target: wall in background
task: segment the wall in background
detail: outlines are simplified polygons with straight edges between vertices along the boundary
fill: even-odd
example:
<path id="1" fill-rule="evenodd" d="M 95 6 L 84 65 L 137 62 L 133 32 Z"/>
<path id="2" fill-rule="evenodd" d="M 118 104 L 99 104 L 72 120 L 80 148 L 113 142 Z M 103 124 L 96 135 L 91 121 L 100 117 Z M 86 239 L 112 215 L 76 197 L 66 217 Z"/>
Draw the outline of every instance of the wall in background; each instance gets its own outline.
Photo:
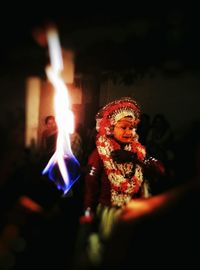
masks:
<path id="1" fill-rule="evenodd" d="M 194 73 L 187 72 L 179 74 L 175 77 L 170 77 L 156 71 L 151 77 L 149 73 L 142 77 L 135 80 L 134 84 L 128 85 L 117 83 L 116 84 L 109 80 L 102 84 L 101 89 L 100 99 L 99 101 L 101 106 L 112 100 L 125 96 L 129 96 L 136 99 L 140 105 L 142 112 L 148 113 L 152 118 L 157 113 L 163 113 L 170 123 L 172 128 L 177 135 L 178 136 L 195 121 L 200 120 L 200 72 Z"/>

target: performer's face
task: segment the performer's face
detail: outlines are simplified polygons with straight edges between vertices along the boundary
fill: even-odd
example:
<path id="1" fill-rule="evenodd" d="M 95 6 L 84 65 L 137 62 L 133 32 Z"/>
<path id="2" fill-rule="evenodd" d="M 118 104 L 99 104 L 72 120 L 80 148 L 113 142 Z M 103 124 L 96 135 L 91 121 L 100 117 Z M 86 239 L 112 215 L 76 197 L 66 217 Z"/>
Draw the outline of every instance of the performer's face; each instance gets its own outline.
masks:
<path id="1" fill-rule="evenodd" d="M 122 143 L 129 143 L 133 141 L 136 136 L 136 128 L 135 123 L 132 117 L 125 117 L 121 119 L 115 124 L 113 131 L 113 135 L 116 140 Z"/>

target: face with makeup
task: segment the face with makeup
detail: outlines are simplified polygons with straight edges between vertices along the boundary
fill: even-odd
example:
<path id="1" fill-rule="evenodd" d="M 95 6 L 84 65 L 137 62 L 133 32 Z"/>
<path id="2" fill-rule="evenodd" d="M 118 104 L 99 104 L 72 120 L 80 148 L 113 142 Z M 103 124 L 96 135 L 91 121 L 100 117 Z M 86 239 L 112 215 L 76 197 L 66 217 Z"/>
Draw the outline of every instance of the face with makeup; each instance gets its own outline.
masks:
<path id="1" fill-rule="evenodd" d="M 121 118 L 115 125 L 112 133 L 114 137 L 118 142 L 126 144 L 131 143 L 137 136 L 136 131 L 136 127 L 134 119 L 132 117 L 126 116 L 128 117 Z"/>

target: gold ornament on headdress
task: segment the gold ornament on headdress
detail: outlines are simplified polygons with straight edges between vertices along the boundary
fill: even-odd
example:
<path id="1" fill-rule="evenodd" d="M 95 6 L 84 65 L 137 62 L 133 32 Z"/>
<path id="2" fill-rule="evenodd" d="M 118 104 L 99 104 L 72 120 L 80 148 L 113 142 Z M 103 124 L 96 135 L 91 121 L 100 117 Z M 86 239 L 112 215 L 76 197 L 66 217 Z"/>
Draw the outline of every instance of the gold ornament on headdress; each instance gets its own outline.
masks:
<path id="1" fill-rule="evenodd" d="M 121 118 L 129 116 L 132 117 L 136 124 L 139 122 L 140 110 L 140 108 L 136 101 L 132 99 L 129 97 L 124 97 L 122 98 L 109 103 L 106 105 L 97 113 L 96 118 L 96 128 L 98 132 L 109 135 L 111 127 L 116 124 L 116 122 L 120 120 Z"/>

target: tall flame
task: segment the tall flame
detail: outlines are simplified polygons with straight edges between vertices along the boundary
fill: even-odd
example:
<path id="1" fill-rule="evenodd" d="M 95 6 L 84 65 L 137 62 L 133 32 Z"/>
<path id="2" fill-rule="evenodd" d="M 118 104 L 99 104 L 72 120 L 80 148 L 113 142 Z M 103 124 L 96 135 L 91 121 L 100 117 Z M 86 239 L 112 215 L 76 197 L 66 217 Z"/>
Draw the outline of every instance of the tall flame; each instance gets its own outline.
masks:
<path id="1" fill-rule="evenodd" d="M 79 163 L 73 154 L 71 149 L 70 140 L 70 133 L 73 133 L 74 129 L 74 119 L 72 111 L 70 109 L 70 104 L 68 94 L 68 89 L 61 76 L 61 72 L 63 68 L 62 54 L 57 32 L 55 28 L 52 28 L 47 31 L 47 40 L 49 48 L 49 52 L 51 65 L 46 68 L 46 73 L 49 80 L 52 84 L 54 86 L 55 92 L 54 107 L 55 105 L 55 117 L 58 129 L 58 132 L 55 152 L 42 172 L 43 174 L 48 173 L 50 179 L 54 181 L 58 189 L 62 189 L 65 195 L 73 184 L 79 177 L 79 170 L 80 166 Z M 67 167 L 69 167 L 69 173 Z M 55 168 L 58 170 L 55 172 Z"/>

